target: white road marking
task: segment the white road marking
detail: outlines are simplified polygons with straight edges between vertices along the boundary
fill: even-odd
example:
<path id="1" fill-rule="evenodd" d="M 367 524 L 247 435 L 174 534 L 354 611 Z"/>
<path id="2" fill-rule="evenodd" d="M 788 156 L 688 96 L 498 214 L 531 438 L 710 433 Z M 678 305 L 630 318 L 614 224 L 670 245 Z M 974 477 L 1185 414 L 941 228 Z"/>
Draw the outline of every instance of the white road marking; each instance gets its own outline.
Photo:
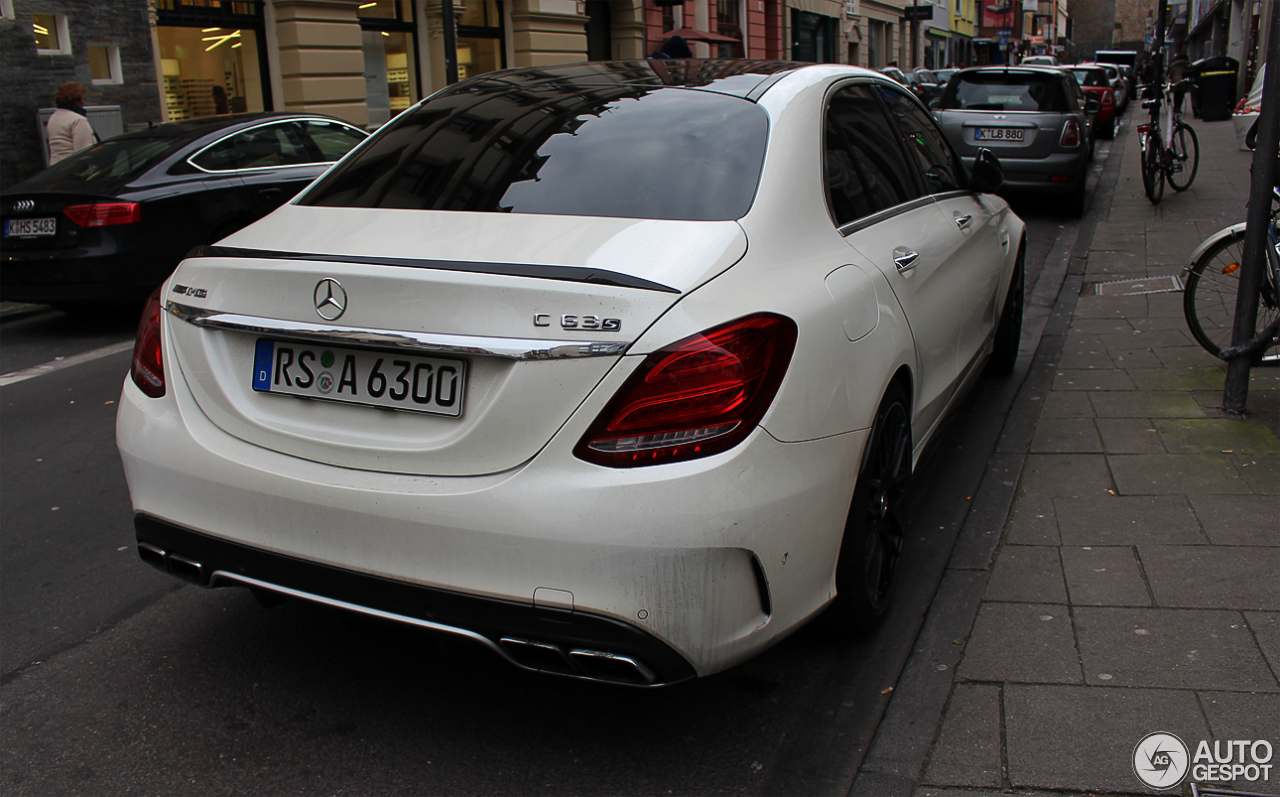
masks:
<path id="1" fill-rule="evenodd" d="M 106 346 L 87 352 L 55 360 L 26 369 L 5 374 L 0 376 L 0 387 L 6 386 L 74 366 L 131 350 L 134 346 L 134 341 L 130 340 Z"/>

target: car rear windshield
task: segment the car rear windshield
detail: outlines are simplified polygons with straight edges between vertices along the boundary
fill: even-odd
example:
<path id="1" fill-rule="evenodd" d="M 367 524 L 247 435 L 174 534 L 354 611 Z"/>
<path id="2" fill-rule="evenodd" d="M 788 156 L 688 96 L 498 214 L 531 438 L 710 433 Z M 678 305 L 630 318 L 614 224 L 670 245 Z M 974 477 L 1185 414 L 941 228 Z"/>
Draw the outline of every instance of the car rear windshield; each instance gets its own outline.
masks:
<path id="1" fill-rule="evenodd" d="M 1055 113 L 1069 112 L 1068 99 L 1059 75 L 1041 73 L 993 71 L 962 74 L 950 82 L 940 102 L 940 109 L 952 110 L 1015 111 Z"/>
<path id="2" fill-rule="evenodd" d="M 674 88 L 613 84 L 609 85 L 462 91 L 443 95 L 410 110 L 379 131 L 360 151 L 325 177 L 299 201 L 305 205 L 475 211 L 689 220 L 731 220 L 743 217 L 752 204 L 764 155 L 768 122 L 765 112 L 750 101 L 711 92 Z"/>
<path id="3" fill-rule="evenodd" d="M 1079 84 L 1084 87 L 1109 87 L 1109 82 L 1106 74 L 1103 70 L 1097 69 L 1078 69 L 1070 71 Z"/>
<path id="4" fill-rule="evenodd" d="M 19 187 L 24 190 L 63 191 L 96 194 L 109 194 L 138 176 L 176 150 L 182 143 L 179 139 L 141 137 L 111 139 L 75 154 L 49 167 L 26 181 Z"/>

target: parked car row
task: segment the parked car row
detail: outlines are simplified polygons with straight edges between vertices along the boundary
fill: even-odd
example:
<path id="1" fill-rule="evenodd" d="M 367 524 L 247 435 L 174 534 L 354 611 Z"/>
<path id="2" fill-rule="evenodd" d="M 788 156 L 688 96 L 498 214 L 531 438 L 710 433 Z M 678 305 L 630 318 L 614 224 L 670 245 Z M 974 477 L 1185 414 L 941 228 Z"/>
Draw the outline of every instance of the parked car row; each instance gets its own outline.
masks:
<path id="1" fill-rule="evenodd" d="M 829 607 L 837 634 L 863 632 L 885 619 L 909 547 L 904 546 L 913 465 L 982 372 L 1010 373 L 1018 356 L 1024 289 L 1025 225 L 999 196 L 1005 155 L 1012 181 L 1030 183 L 1018 155 L 1066 145 L 1062 118 L 1085 134 L 1062 72 L 1021 70 L 1022 83 L 993 83 L 983 71 L 955 75 L 941 101 L 958 115 L 951 140 L 915 93 L 884 75 L 857 67 L 760 62 L 662 60 L 543 66 L 482 75 L 439 92 L 385 125 L 291 201 L 213 245 L 194 250 L 148 301 L 120 403 L 117 437 L 133 503 L 139 556 L 164 572 L 204 587 L 232 586 L 334 606 L 470 639 L 525 669 L 648 687 L 721 671 L 763 651 Z M 222 170 L 205 145 L 154 155 L 158 182 L 181 163 L 246 182 L 239 154 Z"/>

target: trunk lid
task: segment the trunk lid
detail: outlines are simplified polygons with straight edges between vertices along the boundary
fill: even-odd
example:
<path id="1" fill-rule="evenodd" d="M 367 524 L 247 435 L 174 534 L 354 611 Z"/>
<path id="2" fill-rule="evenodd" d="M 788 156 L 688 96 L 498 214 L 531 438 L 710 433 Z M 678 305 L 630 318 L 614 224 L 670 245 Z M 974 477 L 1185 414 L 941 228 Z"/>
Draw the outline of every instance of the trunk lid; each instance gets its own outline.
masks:
<path id="1" fill-rule="evenodd" d="M 501 472 L 527 461 L 542 448 L 640 333 L 686 293 L 735 263 L 746 252 L 746 237 L 737 222 L 699 222 L 408 210 L 288 206 L 181 263 L 167 287 L 172 354 L 201 411 L 228 434 L 268 449 L 337 466 L 397 473 L 454 476 Z M 463 379 L 460 412 L 457 416 L 405 411 L 281 395 L 253 389 L 259 339 L 336 351 L 339 363 L 348 349 L 357 351 L 362 369 L 384 352 L 387 363 L 406 354 L 460 363 Z M 337 281 L 345 298 L 343 314 L 329 321 L 317 313 L 318 286 L 327 278 Z M 428 349 L 405 350 L 406 340 Z M 355 385 L 372 386 L 360 372 Z"/>

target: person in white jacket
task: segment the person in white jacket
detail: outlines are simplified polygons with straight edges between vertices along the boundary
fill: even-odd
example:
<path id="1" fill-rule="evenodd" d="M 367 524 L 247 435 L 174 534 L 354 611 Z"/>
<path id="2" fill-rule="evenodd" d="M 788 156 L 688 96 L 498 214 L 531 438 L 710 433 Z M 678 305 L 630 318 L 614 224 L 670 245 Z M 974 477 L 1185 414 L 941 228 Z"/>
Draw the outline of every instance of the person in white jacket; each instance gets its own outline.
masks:
<path id="1" fill-rule="evenodd" d="M 84 109 L 85 88 L 77 82 L 66 82 L 59 87 L 55 100 L 57 108 L 46 124 L 50 166 L 98 141 Z"/>

